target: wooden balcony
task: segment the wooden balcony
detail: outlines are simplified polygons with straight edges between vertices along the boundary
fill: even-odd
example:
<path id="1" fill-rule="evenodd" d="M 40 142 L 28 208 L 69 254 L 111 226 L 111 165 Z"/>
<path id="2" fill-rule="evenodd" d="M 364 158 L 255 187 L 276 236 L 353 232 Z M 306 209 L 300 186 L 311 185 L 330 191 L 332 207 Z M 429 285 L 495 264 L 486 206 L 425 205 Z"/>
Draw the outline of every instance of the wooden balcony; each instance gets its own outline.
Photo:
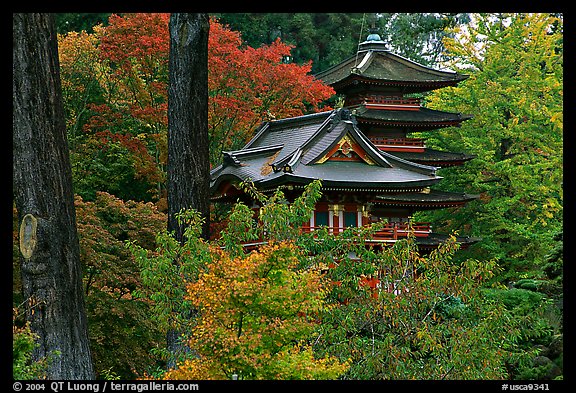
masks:
<path id="1" fill-rule="evenodd" d="M 371 245 L 386 243 L 392 243 L 400 239 L 408 237 L 408 236 L 411 231 L 415 237 L 428 237 L 431 232 L 431 224 L 427 222 L 415 222 L 410 225 L 406 223 L 391 223 L 385 224 L 383 228 L 373 234 L 372 238 L 366 240 L 366 244 Z M 327 230 L 329 234 L 339 235 L 347 228 L 341 227 L 317 226 L 312 227 L 307 225 L 303 225 L 300 232 L 309 234 L 321 230 Z M 267 240 L 260 238 L 252 241 L 243 243 L 244 248 L 255 249 L 262 245 L 267 244 Z"/>

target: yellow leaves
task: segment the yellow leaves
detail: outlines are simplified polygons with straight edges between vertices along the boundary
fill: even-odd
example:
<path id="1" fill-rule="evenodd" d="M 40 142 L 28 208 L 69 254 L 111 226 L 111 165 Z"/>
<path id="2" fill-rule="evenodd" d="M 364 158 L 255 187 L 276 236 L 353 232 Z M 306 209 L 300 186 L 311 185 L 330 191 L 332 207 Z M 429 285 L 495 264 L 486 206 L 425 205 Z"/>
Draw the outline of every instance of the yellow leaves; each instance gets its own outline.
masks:
<path id="1" fill-rule="evenodd" d="M 254 378 L 268 378 L 286 373 L 295 378 L 312 378 L 318 376 L 335 376 L 343 370 L 343 365 L 330 359 L 315 360 L 309 352 L 303 353 L 294 349 L 294 343 L 307 339 L 316 323 L 317 314 L 323 307 L 323 300 L 327 293 L 318 272 L 297 269 L 299 258 L 304 257 L 292 242 L 273 242 L 256 251 L 233 258 L 221 248 L 210 248 L 210 262 L 196 280 L 188 285 L 186 298 L 199 311 L 189 338 L 189 345 L 197 350 L 205 365 L 195 360 L 186 362 L 180 369 L 169 373 L 168 377 L 198 379 L 225 378 L 224 374 L 214 370 L 234 369 Z M 287 358 L 282 359 L 286 367 L 298 367 L 297 371 L 274 366 L 279 360 L 277 353 L 283 353 Z"/>
<path id="2" fill-rule="evenodd" d="M 341 363 L 334 357 L 327 357 L 315 360 L 311 346 L 292 346 L 276 354 L 271 360 L 269 367 L 269 374 L 275 378 L 284 380 L 295 379 L 320 380 L 335 379 L 347 370 L 349 366 L 348 362 Z"/>
<path id="3" fill-rule="evenodd" d="M 86 65 L 88 60 L 95 61 L 98 55 L 97 48 L 98 39 L 94 35 L 88 34 L 84 31 L 80 32 L 70 32 L 65 35 L 58 35 L 58 39 L 59 59 L 61 67 L 68 67 L 84 61 Z"/>
<path id="4" fill-rule="evenodd" d="M 211 358 L 195 359 L 188 359 L 176 369 L 170 370 L 163 375 L 162 380 L 220 380 L 229 379 Z"/>
<path id="5" fill-rule="evenodd" d="M 563 130 L 563 112 L 556 112 L 550 117 L 550 121 L 557 127 L 561 130 Z"/>

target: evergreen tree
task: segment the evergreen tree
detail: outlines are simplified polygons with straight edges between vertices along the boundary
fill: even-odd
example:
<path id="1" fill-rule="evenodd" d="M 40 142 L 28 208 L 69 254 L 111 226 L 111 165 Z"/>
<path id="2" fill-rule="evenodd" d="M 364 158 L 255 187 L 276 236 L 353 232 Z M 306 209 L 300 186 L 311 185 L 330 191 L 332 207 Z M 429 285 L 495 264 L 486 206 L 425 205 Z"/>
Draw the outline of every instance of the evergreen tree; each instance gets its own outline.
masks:
<path id="1" fill-rule="evenodd" d="M 290 60 L 299 64 L 312 60 L 312 72 L 317 73 L 339 63 L 356 52 L 358 44 L 366 39 L 371 28 L 375 28 L 383 40 L 387 42 L 391 50 L 412 60 L 431 66 L 437 65 L 441 60 L 444 47 L 442 38 L 449 34 L 447 28 L 469 22 L 469 15 L 464 13 L 277 13 L 222 13 L 217 15 L 222 23 L 229 24 L 231 28 L 241 32 L 246 44 L 255 47 L 273 42 L 277 38 L 281 38 L 283 42 L 294 46 Z"/>

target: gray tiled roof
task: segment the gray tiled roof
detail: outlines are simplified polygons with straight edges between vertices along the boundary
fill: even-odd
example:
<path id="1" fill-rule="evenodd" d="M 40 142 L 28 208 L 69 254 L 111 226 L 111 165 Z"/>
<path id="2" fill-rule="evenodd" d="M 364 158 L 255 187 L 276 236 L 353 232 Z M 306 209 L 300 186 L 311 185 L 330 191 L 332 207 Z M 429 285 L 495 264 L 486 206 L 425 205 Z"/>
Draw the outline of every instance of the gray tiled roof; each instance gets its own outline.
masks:
<path id="1" fill-rule="evenodd" d="M 382 186 L 395 187 L 409 185 L 422 185 L 435 183 L 440 177 L 422 174 L 417 172 L 395 167 L 384 168 L 380 166 L 372 165 L 368 165 L 363 162 L 347 162 L 327 161 L 322 164 L 310 165 L 300 165 L 296 167 L 290 177 L 293 179 L 297 178 L 308 179 L 322 179 L 325 186 L 344 184 L 353 188 L 363 186 Z"/>
<path id="2" fill-rule="evenodd" d="M 420 248 L 425 249 L 434 249 L 441 244 L 446 242 L 450 235 L 436 233 L 432 232 L 426 237 L 416 237 L 415 239 L 416 243 Z M 463 247 L 467 247 L 477 243 L 482 240 L 481 238 L 468 236 L 456 236 L 456 241 Z"/>
<path id="3" fill-rule="evenodd" d="M 390 153 L 404 159 L 411 161 L 417 162 L 428 163 L 428 165 L 434 165 L 435 162 L 449 162 L 453 161 L 457 162 L 462 161 L 467 161 L 472 159 L 476 157 L 475 155 L 470 155 L 462 153 L 454 152 L 441 151 L 429 148 L 425 148 L 423 152 L 396 152 Z"/>
<path id="4" fill-rule="evenodd" d="M 310 115 L 284 119 L 265 123 L 261 128 L 264 132 L 257 134 L 244 148 L 269 146 L 283 143 L 284 147 L 276 160 L 280 160 L 289 154 L 294 152 L 297 148 L 301 146 L 318 131 L 319 127 L 333 114 L 333 110 Z"/>
<path id="5" fill-rule="evenodd" d="M 237 181 L 252 180 L 259 188 L 270 187 L 288 183 L 307 183 L 315 179 L 322 179 L 325 186 L 387 188 L 410 187 L 422 187 L 434 184 L 442 178 L 436 175 L 437 168 L 408 161 L 388 153 L 379 151 L 355 126 L 347 110 L 336 110 L 322 113 L 268 122 L 262 125 L 256 135 L 243 149 L 232 152 L 224 152 L 224 162 L 211 172 L 211 186 L 212 192 L 223 180 L 230 179 Z M 343 161 L 328 161 L 321 163 L 317 161 L 325 154 L 346 134 L 356 141 L 364 150 L 374 165 L 365 162 Z"/>

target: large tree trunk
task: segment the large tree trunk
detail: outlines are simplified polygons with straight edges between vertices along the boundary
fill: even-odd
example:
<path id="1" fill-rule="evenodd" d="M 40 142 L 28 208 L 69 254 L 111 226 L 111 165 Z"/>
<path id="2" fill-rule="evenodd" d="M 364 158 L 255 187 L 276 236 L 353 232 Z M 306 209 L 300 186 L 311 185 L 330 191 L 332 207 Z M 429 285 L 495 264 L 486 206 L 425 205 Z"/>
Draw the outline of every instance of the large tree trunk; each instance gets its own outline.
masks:
<path id="1" fill-rule="evenodd" d="M 182 14 L 176 13 L 171 15 L 170 24 L 169 88 L 168 93 L 168 160 L 167 164 L 168 214 L 168 231 L 175 231 L 176 237 L 181 242 L 184 228 L 177 223 L 175 216 L 181 209 L 196 209 L 205 219 L 201 236 L 207 239 L 209 235 L 209 185 L 208 114 L 208 43 L 209 21 L 207 14 Z"/>
<path id="2" fill-rule="evenodd" d="M 176 238 L 183 245 L 184 225 L 179 225 L 175 215 L 183 209 L 196 209 L 204 219 L 201 236 L 208 240 L 210 219 L 209 188 L 210 180 L 208 138 L 208 44 L 209 22 L 208 14 L 188 14 L 172 13 L 169 24 L 170 38 L 168 105 L 168 157 L 167 168 L 168 216 L 168 231 L 175 233 Z M 169 331 L 167 335 L 167 348 L 172 355 L 167 367 L 172 368 L 176 366 L 175 360 L 181 352 L 189 350 L 180 342 L 178 331 Z"/>
<path id="3" fill-rule="evenodd" d="M 60 80 L 56 32 L 52 14 L 13 14 L 13 190 L 20 223 L 20 240 L 23 295 L 26 300 L 26 315 L 31 324 L 32 331 L 39 335 L 38 346 L 34 353 L 35 360 L 45 357 L 52 358 L 46 375 L 50 379 L 94 379 L 94 374 L 87 331 L 87 324 L 82 287 L 82 278 L 72 186 L 72 181 Z"/>

